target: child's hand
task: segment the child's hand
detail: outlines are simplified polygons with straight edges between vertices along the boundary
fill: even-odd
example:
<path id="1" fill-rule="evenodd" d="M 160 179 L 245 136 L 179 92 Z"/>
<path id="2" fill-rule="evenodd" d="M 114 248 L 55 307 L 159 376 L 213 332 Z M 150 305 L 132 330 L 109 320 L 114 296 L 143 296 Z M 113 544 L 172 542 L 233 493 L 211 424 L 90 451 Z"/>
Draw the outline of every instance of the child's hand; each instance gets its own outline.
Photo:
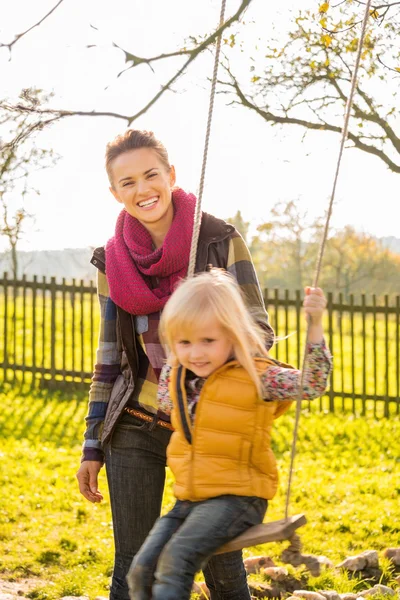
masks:
<path id="1" fill-rule="evenodd" d="M 307 316 L 310 320 L 311 324 L 315 325 L 319 325 L 322 320 L 322 316 L 327 303 L 326 299 L 322 290 L 319 288 L 305 287 L 305 298 L 303 304 L 304 309 Z"/>

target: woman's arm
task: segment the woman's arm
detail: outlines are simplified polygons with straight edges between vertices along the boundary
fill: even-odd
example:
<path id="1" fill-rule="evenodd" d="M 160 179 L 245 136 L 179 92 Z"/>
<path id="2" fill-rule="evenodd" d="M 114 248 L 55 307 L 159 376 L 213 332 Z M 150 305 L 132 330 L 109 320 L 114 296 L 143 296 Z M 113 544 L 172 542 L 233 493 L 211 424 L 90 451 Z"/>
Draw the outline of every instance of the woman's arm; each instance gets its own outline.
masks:
<path id="1" fill-rule="evenodd" d="M 268 341 L 268 349 L 273 345 L 274 337 L 274 332 L 269 322 L 268 314 L 265 307 L 259 282 L 249 250 L 245 242 L 239 233 L 236 231 L 230 236 L 229 243 L 227 265 L 226 270 L 236 278 L 243 292 L 248 306 L 251 313 L 255 319 L 266 332 Z"/>
<path id="2" fill-rule="evenodd" d="M 93 375 L 89 393 L 89 402 L 88 413 L 86 417 L 86 430 L 84 436 L 83 452 L 82 461 L 104 461 L 104 455 L 100 439 L 103 424 L 109 400 L 115 381 L 120 373 L 121 355 L 121 350 L 118 346 L 117 339 L 117 314 L 116 307 L 109 295 L 108 283 L 105 275 L 98 270 L 97 283 L 98 298 L 100 306 L 100 324 L 99 339 Z"/>

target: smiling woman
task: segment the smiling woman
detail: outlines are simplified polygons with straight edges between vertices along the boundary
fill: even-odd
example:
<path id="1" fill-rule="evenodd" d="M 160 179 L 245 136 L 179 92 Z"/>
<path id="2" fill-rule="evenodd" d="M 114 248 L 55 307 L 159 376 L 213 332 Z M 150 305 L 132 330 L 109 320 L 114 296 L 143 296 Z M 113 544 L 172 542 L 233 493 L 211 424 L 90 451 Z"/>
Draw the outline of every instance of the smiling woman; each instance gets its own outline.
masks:
<path id="1" fill-rule="evenodd" d="M 115 561 L 110 600 L 129 600 L 126 576 L 132 561 L 160 513 L 165 479 L 166 449 L 172 430 L 169 415 L 164 413 L 157 400 L 157 384 L 165 358 L 158 336 L 160 314 L 179 281 L 187 276 L 196 200 L 195 196 L 175 186 L 176 175 L 165 148 L 152 132 L 128 130 L 107 146 L 106 167 L 113 195 L 124 207 L 117 220 L 115 234 L 104 247 L 95 250 L 92 262 L 98 269 L 98 292 L 101 310 L 99 346 L 90 394 L 82 462 L 77 475 L 81 492 L 90 502 L 100 502 L 103 498 L 97 486 L 98 473 L 105 461 L 110 493 L 115 543 Z M 196 272 L 206 271 L 208 264 L 230 271 L 240 284 L 248 305 L 261 326 L 273 337 L 254 268 L 246 245 L 234 226 L 203 212 L 196 261 Z M 241 551 L 214 556 L 203 569 L 213 599 L 250 600 Z"/>

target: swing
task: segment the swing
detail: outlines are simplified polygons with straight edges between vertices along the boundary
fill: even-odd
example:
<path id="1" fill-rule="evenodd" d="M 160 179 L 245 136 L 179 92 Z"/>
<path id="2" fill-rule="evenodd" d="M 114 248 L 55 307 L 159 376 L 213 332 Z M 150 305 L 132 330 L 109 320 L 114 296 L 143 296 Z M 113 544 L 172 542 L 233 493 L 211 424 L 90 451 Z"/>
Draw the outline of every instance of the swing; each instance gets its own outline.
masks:
<path id="1" fill-rule="evenodd" d="M 306 515 L 301 514 L 289 517 L 289 505 L 295 458 L 304 382 L 304 376 L 309 328 L 308 323 L 302 366 L 302 372 L 298 395 L 296 399 L 296 410 L 286 497 L 285 517 L 280 520 L 261 524 L 251 527 L 242 534 L 218 549 L 215 554 L 230 552 L 265 543 L 289 540 L 291 544 L 288 550 L 300 554 L 301 549 L 300 540 L 295 531 L 307 523 Z M 355 64 L 351 81 L 351 86 L 345 110 L 341 141 L 331 195 L 322 239 L 320 244 L 316 268 L 312 287 L 317 287 L 327 238 L 343 151 L 347 136 L 350 116 L 357 79 L 358 72 L 368 19 L 370 12 L 371 0 L 367 0 L 360 36 Z M 217 41 L 211 89 L 203 158 L 199 188 L 196 205 L 188 271 L 188 277 L 193 277 L 195 270 L 196 255 L 201 221 L 201 207 L 204 185 L 216 87 L 221 43 L 221 35 L 217 35 Z M 222 0 L 219 26 L 220 30 L 224 23 L 226 0 Z"/>

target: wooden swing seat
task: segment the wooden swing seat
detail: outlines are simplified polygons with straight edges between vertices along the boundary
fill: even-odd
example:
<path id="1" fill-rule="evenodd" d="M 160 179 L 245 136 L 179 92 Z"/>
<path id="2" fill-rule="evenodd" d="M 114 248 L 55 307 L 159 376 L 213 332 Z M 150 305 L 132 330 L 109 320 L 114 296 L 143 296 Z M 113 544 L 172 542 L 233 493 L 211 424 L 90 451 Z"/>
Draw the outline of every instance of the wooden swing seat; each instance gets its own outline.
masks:
<path id="1" fill-rule="evenodd" d="M 217 554 L 235 551 L 243 548 L 271 542 L 289 540 L 296 530 L 307 523 L 306 515 L 300 514 L 288 518 L 261 524 L 251 527 L 242 534 L 221 547 L 214 553 Z"/>

